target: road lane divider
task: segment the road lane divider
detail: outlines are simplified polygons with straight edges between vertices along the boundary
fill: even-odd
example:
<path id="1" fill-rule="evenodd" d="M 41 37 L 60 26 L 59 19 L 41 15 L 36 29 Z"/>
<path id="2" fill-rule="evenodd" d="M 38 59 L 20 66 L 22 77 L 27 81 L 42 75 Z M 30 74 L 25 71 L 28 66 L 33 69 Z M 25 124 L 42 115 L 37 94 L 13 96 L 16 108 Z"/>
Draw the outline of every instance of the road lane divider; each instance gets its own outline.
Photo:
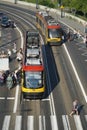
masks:
<path id="1" fill-rule="evenodd" d="M 16 86 L 15 98 L 13 110 L 13 113 L 16 113 L 17 109 L 18 99 L 19 87 L 19 85 Z"/>

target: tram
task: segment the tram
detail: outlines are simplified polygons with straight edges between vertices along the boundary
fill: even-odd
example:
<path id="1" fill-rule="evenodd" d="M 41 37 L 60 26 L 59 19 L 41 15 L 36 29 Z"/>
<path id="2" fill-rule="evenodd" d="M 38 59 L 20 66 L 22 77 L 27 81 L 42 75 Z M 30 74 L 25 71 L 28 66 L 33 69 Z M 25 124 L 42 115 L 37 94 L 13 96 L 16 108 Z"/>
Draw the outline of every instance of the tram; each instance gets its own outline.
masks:
<path id="1" fill-rule="evenodd" d="M 64 31 L 62 29 L 60 24 L 51 16 L 45 11 L 38 11 L 36 14 L 36 25 L 39 30 L 40 30 L 43 35 L 45 39 L 45 43 L 51 45 L 62 45 L 62 44 L 64 41 Z"/>
<path id="2" fill-rule="evenodd" d="M 25 54 L 24 58 L 24 62 L 22 68 L 22 74 L 21 89 L 21 99 L 41 99 L 43 97 L 45 90 L 45 76 L 43 63 L 41 51 L 40 41 L 39 36 L 39 32 L 37 32 L 33 30 L 30 30 L 26 32 L 26 41 L 24 54 Z M 36 50 L 37 48 L 37 52 Z"/>

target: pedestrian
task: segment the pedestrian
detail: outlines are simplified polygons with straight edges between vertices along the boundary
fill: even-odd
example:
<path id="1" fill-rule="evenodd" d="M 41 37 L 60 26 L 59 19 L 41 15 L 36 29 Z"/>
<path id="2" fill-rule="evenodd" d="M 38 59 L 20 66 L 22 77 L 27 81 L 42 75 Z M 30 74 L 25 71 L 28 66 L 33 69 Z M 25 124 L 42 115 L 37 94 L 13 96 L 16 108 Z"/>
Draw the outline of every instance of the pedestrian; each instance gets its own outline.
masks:
<path id="1" fill-rule="evenodd" d="M 4 76 L 2 71 L 0 71 L 0 84 L 4 83 Z"/>
<path id="2" fill-rule="evenodd" d="M 78 30 L 77 33 L 77 38 L 79 39 L 81 37 L 80 30 Z"/>
<path id="3" fill-rule="evenodd" d="M 73 31 L 73 40 L 77 38 L 77 32 L 75 28 Z"/>
<path id="4" fill-rule="evenodd" d="M 70 29 L 68 29 L 67 34 L 67 39 L 69 43 L 71 36 Z"/>
<path id="5" fill-rule="evenodd" d="M 13 72 L 12 75 L 13 85 L 16 85 L 17 83 L 17 77 L 16 72 Z"/>
<path id="6" fill-rule="evenodd" d="M 87 48 L 87 34 L 84 38 L 84 42 Z"/>
<path id="7" fill-rule="evenodd" d="M 79 111 L 79 104 L 78 100 L 74 100 L 73 103 L 73 108 L 70 114 L 71 118 L 73 114 L 77 114 L 78 116 L 79 112 L 78 109 Z"/>
<path id="8" fill-rule="evenodd" d="M 11 56 L 12 54 L 10 49 L 8 49 L 7 52 L 9 59 L 10 60 L 11 60 Z"/>
<path id="9" fill-rule="evenodd" d="M 13 46 L 13 53 L 16 53 L 17 49 L 16 43 L 14 41 Z"/>
<path id="10" fill-rule="evenodd" d="M 17 61 L 19 61 L 19 62 L 23 60 L 23 52 L 21 48 L 20 48 L 18 52 L 17 53 L 17 59 L 16 57 Z"/>
<path id="11" fill-rule="evenodd" d="M 8 89 L 12 88 L 13 86 L 13 81 L 12 76 L 13 75 L 9 74 L 6 80 L 6 84 Z"/>

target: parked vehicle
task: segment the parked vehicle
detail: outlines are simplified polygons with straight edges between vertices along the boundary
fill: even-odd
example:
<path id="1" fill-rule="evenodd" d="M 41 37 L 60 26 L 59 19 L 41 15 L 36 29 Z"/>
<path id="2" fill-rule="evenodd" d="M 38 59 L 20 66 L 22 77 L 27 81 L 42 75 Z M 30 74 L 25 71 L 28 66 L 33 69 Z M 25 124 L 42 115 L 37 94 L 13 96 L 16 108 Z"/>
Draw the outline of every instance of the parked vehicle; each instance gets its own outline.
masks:
<path id="1" fill-rule="evenodd" d="M 1 19 L 1 26 L 4 27 L 9 27 L 10 25 L 10 24 L 8 16 L 4 15 Z"/>

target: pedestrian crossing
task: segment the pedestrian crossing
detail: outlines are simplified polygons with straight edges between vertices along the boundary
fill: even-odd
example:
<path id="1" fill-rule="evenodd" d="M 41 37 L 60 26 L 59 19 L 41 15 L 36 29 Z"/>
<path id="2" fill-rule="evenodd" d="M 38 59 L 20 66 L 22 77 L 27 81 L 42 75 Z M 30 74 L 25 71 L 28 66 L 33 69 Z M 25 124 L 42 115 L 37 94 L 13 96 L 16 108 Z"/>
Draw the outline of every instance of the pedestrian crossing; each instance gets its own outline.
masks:
<path id="1" fill-rule="evenodd" d="M 60 124 L 58 123 L 57 118 L 55 115 L 51 115 L 49 118 L 50 119 L 49 121 L 45 119 L 48 117 L 44 116 L 41 116 L 41 115 L 36 118 L 38 119 L 34 118 L 36 117 L 32 115 L 27 116 L 26 119 L 21 115 L 17 115 L 15 118 L 13 127 L 11 124 L 13 122 L 11 118 L 12 118 L 11 115 L 6 115 L 4 118 L 2 125 L 0 130 L 36 130 L 36 128 L 34 128 L 38 126 L 38 130 L 48 130 L 46 127 L 46 125 L 50 124 L 51 126 L 50 127 L 51 129 L 49 130 L 72 130 L 74 129 L 72 128 L 71 127 L 71 121 L 69 120 L 73 120 L 75 125 L 75 128 L 77 128 L 73 130 L 86 130 L 83 128 L 83 125 L 81 121 L 81 116 L 77 115 L 73 115 L 73 117 L 71 117 L 67 115 L 63 115 L 61 116 L 62 122 L 61 122 L 63 126 L 62 127 L 61 129 L 59 127 Z M 23 121 L 26 121 L 26 128 L 24 129 L 23 125 Z M 86 124 L 87 125 L 87 115 L 84 115 L 84 117 Z M 39 122 L 35 124 L 35 119 Z M 38 125 L 36 126 L 34 125 Z M 86 125 L 86 129 L 87 127 Z M 50 120 L 50 123 L 49 122 Z"/>

